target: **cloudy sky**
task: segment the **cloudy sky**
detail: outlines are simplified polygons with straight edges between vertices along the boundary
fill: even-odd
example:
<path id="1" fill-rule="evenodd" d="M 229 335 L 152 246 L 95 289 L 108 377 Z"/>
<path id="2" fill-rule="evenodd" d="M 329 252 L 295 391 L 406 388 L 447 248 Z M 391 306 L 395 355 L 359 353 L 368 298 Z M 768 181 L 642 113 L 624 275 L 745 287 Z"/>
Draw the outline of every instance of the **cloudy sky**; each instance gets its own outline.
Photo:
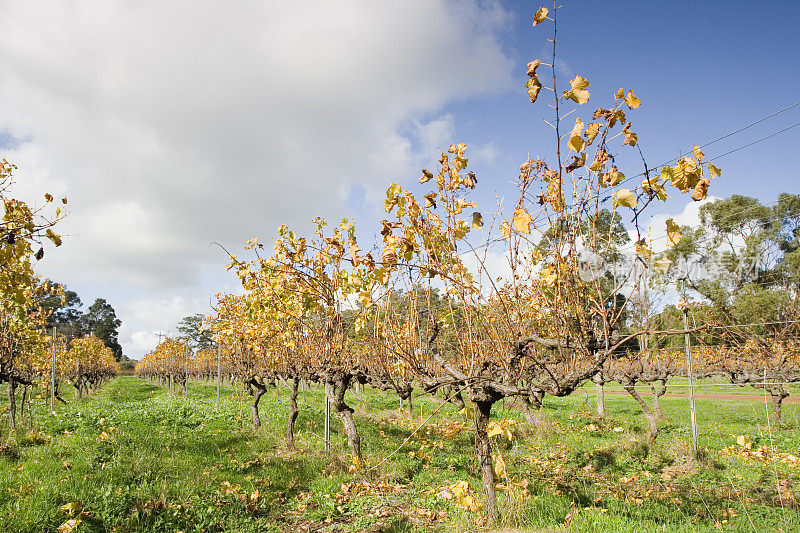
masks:
<path id="1" fill-rule="evenodd" d="M 70 215 L 60 226 L 65 245 L 48 251 L 38 270 L 76 291 L 87 305 L 99 296 L 108 299 L 123 322 L 120 338 L 126 354 L 137 359 L 156 345 L 156 332 L 173 332 L 181 316 L 208 311 L 215 292 L 236 290 L 237 280 L 225 271 L 226 256 L 215 242 L 235 252 L 252 236 L 268 243 L 281 223 L 305 231 L 314 217 L 355 217 L 366 239 L 377 233 L 381 195 L 390 181 L 413 188 L 421 167 L 433 167 L 441 149 L 463 140 L 480 181 L 476 201 L 490 210 L 509 193 L 508 182 L 528 156 L 551 156 L 552 132 L 543 122 L 549 112 L 544 102 L 531 107 L 524 90 L 526 62 L 548 55 L 549 27 L 530 28 L 537 3 L 502 1 L 243 1 L 0 0 L 0 155 L 20 166 L 14 195 L 39 205 L 45 191 L 70 197 Z M 800 181 L 795 160 L 800 110 L 799 84 L 800 6 L 790 2 L 609 2 L 573 0 L 559 12 L 559 72 L 563 83 L 580 73 L 592 82 L 593 99 L 632 86 L 644 104 L 632 117 L 643 152 L 653 166 L 784 109 L 776 115 L 705 148 L 725 173 L 713 185 L 713 195 L 748 194 L 771 203 L 780 191 L 798 192 Z M 687 205 L 677 200 L 664 205 L 659 215 L 683 213 Z"/>

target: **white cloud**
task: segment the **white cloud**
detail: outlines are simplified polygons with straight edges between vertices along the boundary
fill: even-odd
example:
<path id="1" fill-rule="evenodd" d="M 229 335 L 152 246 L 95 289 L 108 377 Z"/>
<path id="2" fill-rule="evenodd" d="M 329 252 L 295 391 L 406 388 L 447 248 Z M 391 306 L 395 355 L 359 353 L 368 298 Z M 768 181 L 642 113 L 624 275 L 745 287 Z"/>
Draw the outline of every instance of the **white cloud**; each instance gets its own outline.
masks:
<path id="1" fill-rule="evenodd" d="M 44 191 L 70 196 L 70 217 L 59 229 L 69 235 L 61 249 L 47 253 L 46 272 L 61 281 L 138 287 L 148 295 L 164 297 L 171 288 L 200 286 L 205 269 L 223 262 L 209 243 L 214 240 L 234 249 L 253 235 L 269 240 L 280 223 L 306 229 L 314 216 L 340 217 L 349 189 L 358 184 L 368 196 L 391 180 L 415 178 L 422 152 L 449 142 L 454 130 L 453 118 L 440 110 L 452 101 L 513 87 L 512 64 L 498 41 L 509 19 L 497 4 L 425 0 L 397 3 L 363 1 L 218 3 L 214 2 L 43 2 L 2 2 L 4 30 L 0 35 L 0 131 L 4 131 L 4 156 L 20 165 L 17 190 L 22 198 L 39 200 Z M 149 330 L 127 314 L 127 303 L 115 303 L 132 344 L 134 334 Z"/>
<path id="2" fill-rule="evenodd" d="M 178 335 L 176 327 L 179 321 L 185 317 L 199 312 L 207 314 L 210 310 L 208 301 L 201 298 L 178 295 L 162 298 L 147 298 L 128 301 L 121 305 L 116 309 L 118 316 L 122 316 L 126 319 L 120 329 L 120 342 L 125 348 L 126 353 L 138 357 L 154 348 L 157 343 L 159 333 L 173 336 Z"/>

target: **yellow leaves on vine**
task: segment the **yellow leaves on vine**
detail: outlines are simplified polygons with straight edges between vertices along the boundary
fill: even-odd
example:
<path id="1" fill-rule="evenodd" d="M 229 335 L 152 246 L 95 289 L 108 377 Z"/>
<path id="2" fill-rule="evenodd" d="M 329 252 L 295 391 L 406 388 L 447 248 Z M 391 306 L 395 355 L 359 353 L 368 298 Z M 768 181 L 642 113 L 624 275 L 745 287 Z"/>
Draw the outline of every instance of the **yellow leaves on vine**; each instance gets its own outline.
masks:
<path id="1" fill-rule="evenodd" d="M 576 75 L 574 79 L 570 83 L 571 89 L 563 93 L 564 98 L 572 100 L 580 105 L 585 104 L 589 99 L 590 93 L 586 88 L 590 86 L 590 82 L 580 75 Z"/>
<path id="2" fill-rule="evenodd" d="M 618 170 L 616 166 L 612 166 L 611 170 L 601 176 L 601 186 L 615 186 L 622 182 L 625 178 L 624 174 Z"/>
<path id="3" fill-rule="evenodd" d="M 648 260 L 652 257 L 653 251 L 647 243 L 643 240 L 640 240 L 635 243 L 636 254 L 643 259 Z"/>
<path id="4" fill-rule="evenodd" d="M 627 122 L 623 129 L 624 139 L 623 146 L 626 145 L 635 146 L 637 142 L 638 138 L 637 134 L 631 131 L 630 132 L 631 122 Z"/>
<path id="5" fill-rule="evenodd" d="M 510 236 L 510 226 L 507 220 L 503 220 L 503 221 L 500 226 L 500 230 L 504 238 L 508 239 Z"/>
<path id="6" fill-rule="evenodd" d="M 545 7 L 541 7 L 535 12 L 532 26 L 534 27 L 543 22 L 547 19 L 549 12 L 548 8 Z"/>
<path id="7" fill-rule="evenodd" d="M 584 134 L 586 138 L 586 146 L 591 145 L 594 139 L 599 132 L 601 124 L 592 122 L 588 125 Z"/>
<path id="8" fill-rule="evenodd" d="M 501 454 L 493 454 L 494 472 L 498 479 L 504 479 L 508 477 L 507 465 L 503 458 Z"/>
<path id="9" fill-rule="evenodd" d="M 541 83 L 535 75 L 530 77 L 526 83 L 525 86 L 527 90 L 531 103 L 535 103 L 538 97 L 538 95 L 542 87 Z"/>
<path id="10" fill-rule="evenodd" d="M 473 212 L 472 217 L 472 221 L 471 225 L 473 229 L 477 230 L 481 228 L 483 226 L 483 222 L 482 215 L 480 212 Z"/>
<path id="11" fill-rule="evenodd" d="M 641 101 L 636 97 L 631 89 L 627 93 L 625 97 L 625 101 L 627 106 L 631 109 L 635 109 L 641 106 Z"/>
<path id="12" fill-rule="evenodd" d="M 680 228 L 675 222 L 672 218 L 666 219 L 666 225 L 667 239 L 670 246 L 676 246 L 682 237 Z"/>
<path id="13" fill-rule="evenodd" d="M 535 103 L 542 86 L 541 82 L 537 78 L 536 70 L 541 63 L 541 61 L 537 59 L 527 64 L 527 74 L 529 78 L 525 84 L 531 103 Z"/>
<path id="14" fill-rule="evenodd" d="M 582 152 L 587 144 L 581 135 L 584 125 L 583 121 L 579 118 L 576 118 L 575 124 L 572 131 L 571 131 L 569 140 L 567 144 L 568 148 L 574 152 Z"/>
<path id="15" fill-rule="evenodd" d="M 694 190 L 692 194 L 692 200 L 699 201 L 707 198 L 708 188 L 710 184 L 710 180 L 706 178 L 701 178 L 695 186 Z"/>
<path id="16" fill-rule="evenodd" d="M 539 284 L 545 287 L 549 287 L 554 285 L 557 279 L 558 275 L 555 269 L 551 267 L 545 267 L 540 271 L 539 276 Z"/>
<path id="17" fill-rule="evenodd" d="M 628 189 L 620 189 L 614 193 L 612 203 L 614 208 L 619 206 L 628 207 L 632 209 L 635 209 L 637 205 L 637 199 L 635 195 Z"/>
<path id="18" fill-rule="evenodd" d="M 641 183 L 641 188 L 646 192 L 657 196 L 660 201 L 664 201 L 668 198 L 668 194 L 667 194 L 663 184 L 659 182 L 657 178 L 643 179 Z"/>
<path id="19" fill-rule="evenodd" d="M 530 226 L 533 220 L 528 211 L 524 208 L 519 208 L 515 210 L 512 222 L 514 230 L 520 233 L 529 234 L 531 233 Z"/>
<path id="20" fill-rule="evenodd" d="M 565 170 L 568 172 L 572 172 L 577 169 L 584 166 L 587 158 L 587 153 L 583 152 L 578 156 L 573 156 L 572 159 L 566 167 Z"/>
<path id="21" fill-rule="evenodd" d="M 50 229 L 46 229 L 46 237 L 54 243 L 57 247 L 61 245 L 62 241 L 61 237 Z"/>

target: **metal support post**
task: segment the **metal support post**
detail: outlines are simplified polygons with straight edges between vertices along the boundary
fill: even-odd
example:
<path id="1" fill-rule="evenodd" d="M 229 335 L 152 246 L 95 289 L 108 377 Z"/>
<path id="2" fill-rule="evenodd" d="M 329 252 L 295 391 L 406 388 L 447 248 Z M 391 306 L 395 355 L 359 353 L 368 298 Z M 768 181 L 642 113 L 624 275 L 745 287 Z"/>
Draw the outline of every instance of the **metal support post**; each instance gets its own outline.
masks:
<path id="1" fill-rule="evenodd" d="M 691 346 L 690 335 L 687 331 L 685 334 L 685 349 L 687 368 L 687 374 L 689 382 L 690 404 L 691 427 L 692 431 L 693 455 L 696 460 L 699 452 L 698 443 L 698 435 L 696 413 L 695 405 L 694 384 L 692 364 Z M 682 294 L 684 305 L 683 311 L 684 323 L 684 329 L 688 330 L 688 303 L 686 299 L 686 280 L 683 279 Z"/>
<path id="2" fill-rule="evenodd" d="M 220 394 L 221 372 L 221 346 L 219 343 L 217 346 L 217 352 L 218 366 L 217 370 L 216 393 L 216 409 L 218 410 L 220 406 Z"/>
<path id="3" fill-rule="evenodd" d="M 52 357 L 51 380 L 51 395 L 50 402 L 51 414 L 55 414 L 54 410 L 55 390 L 55 377 L 56 355 L 56 328 L 54 325 L 53 329 L 52 340 Z"/>
<path id="4" fill-rule="evenodd" d="M 330 452 L 330 406 L 329 391 L 330 385 L 326 383 L 325 386 L 325 413 L 324 428 L 325 448 L 325 452 L 328 453 Z"/>

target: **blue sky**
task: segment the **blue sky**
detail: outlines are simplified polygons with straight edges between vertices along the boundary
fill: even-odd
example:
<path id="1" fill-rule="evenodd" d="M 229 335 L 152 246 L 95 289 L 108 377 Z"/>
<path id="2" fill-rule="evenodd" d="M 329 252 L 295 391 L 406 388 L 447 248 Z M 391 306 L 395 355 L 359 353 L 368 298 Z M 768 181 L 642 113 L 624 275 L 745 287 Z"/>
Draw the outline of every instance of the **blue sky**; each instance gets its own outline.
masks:
<path id="1" fill-rule="evenodd" d="M 236 290 L 236 280 L 224 270 L 225 258 L 212 240 L 234 250 L 254 235 L 267 243 L 282 222 L 305 231 L 315 216 L 356 218 L 366 239 L 377 232 L 382 192 L 391 181 L 415 189 L 420 167 L 434 168 L 439 150 L 463 140 L 480 183 L 475 198 L 481 209 L 493 210 L 497 198 L 514 195 L 508 183 L 528 156 L 553 157 L 553 132 L 542 120 L 550 116 L 545 93 L 531 106 L 524 89 L 526 62 L 549 58 L 550 22 L 531 29 L 536 3 L 427 0 L 387 3 L 369 1 L 228 3 L 194 1 L 190 10 L 181 2 L 72 2 L 0 0 L 5 29 L 0 34 L 0 141 L 3 156 L 20 166 L 16 191 L 23 199 L 40 203 L 44 191 L 70 196 L 71 215 L 62 226 L 66 244 L 48 252 L 40 272 L 75 289 L 88 305 L 97 297 L 107 298 L 123 321 L 121 341 L 128 355 L 138 358 L 155 345 L 157 331 L 173 331 L 181 316 L 208 311 L 214 292 Z M 597 107 L 608 105 L 617 87 L 632 88 L 644 104 L 629 115 L 648 163 L 652 167 L 800 101 L 800 2 L 606 2 L 570 1 L 559 11 L 558 66 L 560 88 L 577 73 L 590 80 L 592 99 L 581 111 L 584 117 Z M 795 160 L 800 126 L 717 160 L 724 176 L 712 183 L 711 195 L 747 194 L 771 203 L 780 192 L 800 192 Z M 711 158 L 800 122 L 800 105 L 703 149 Z M 673 199 L 650 213 L 663 216 L 684 213 L 686 199 Z M 643 170 L 637 152 L 631 150 L 620 168 L 629 176 Z"/>
<path id="2" fill-rule="evenodd" d="M 693 144 L 704 144 L 800 101 L 800 2 L 649 2 L 568 2 L 559 13 L 558 51 L 565 73 L 584 75 L 591 83 L 592 100 L 586 108 L 606 104 L 616 87 L 633 88 L 644 104 L 629 116 L 648 164 L 655 166 L 691 149 Z M 491 139 L 503 155 L 495 165 L 480 172 L 500 181 L 513 174 L 526 153 L 548 155 L 552 154 L 552 131 L 541 122 L 548 114 L 545 98 L 530 106 L 524 94 L 524 64 L 551 52 L 544 40 L 550 37 L 551 26 L 546 24 L 531 29 L 531 4 L 527 2 L 503 3 L 512 12 L 509 31 L 503 38 L 504 49 L 515 63 L 517 86 L 498 94 L 454 103 L 445 109 L 455 117 L 459 133 L 468 141 Z M 712 190 L 715 195 L 747 194 L 770 202 L 781 192 L 800 189 L 800 172 L 788 162 L 800 147 L 799 127 L 718 160 L 725 178 L 714 182 Z M 715 143 L 705 149 L 708 157 L 717 156 L 800 122 L 800 105 L 741 133 Z M 636 155 L 628 168 L 642 171 Z M 560 79 L 562 87 L 568 78 Z"/>

